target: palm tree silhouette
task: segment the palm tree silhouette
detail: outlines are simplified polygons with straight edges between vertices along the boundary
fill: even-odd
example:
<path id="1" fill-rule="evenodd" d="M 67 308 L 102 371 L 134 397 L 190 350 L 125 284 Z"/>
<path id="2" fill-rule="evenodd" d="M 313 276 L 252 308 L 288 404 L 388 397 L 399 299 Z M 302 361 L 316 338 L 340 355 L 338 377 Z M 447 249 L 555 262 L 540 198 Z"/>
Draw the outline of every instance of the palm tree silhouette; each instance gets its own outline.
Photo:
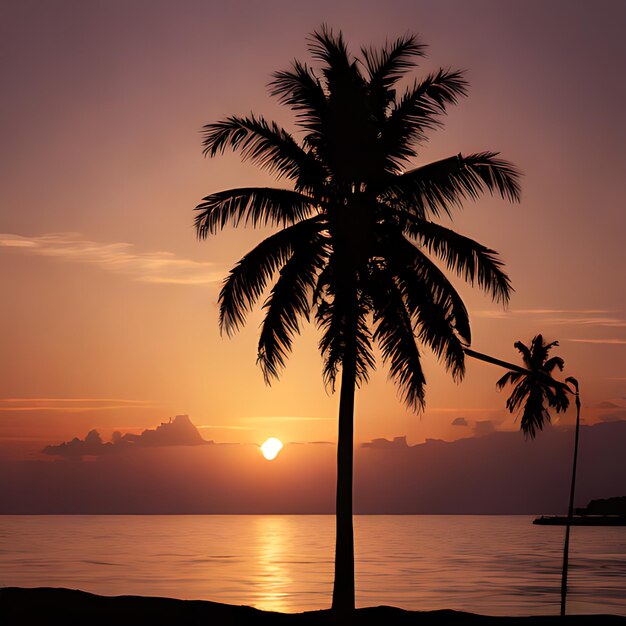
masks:
<path id="1" fill-rule="evenodd" d="M 513 345 L 522 355 L 523 362 L 527 372 L 510 371 L 503 375 L 496 383 L 498 389 L 502 389 L 508 384 L 514 385 L 513 391 L 505 403 L 511 413 L 521 411 L 521 418 L 520 427 L 524 435 L 533 439 L 536 435 L 538 430 L 542 430 L 545 422 L 551 422 L 551 417 L 548 409 L 552 408 L 558 413 L 566 411 L 569 406 L 569 399 L 565 385 L 555 385 L 551 375 L 556 368 L 562 371 L 565 363 L 562 358 L 557 356 L 549 357 L 550 350 L 559 345 L 557 341 L 545 343 L 542 335 L 538 334 L 532 340 L 529 347 L 519 340 Z"/>
<path id="2" fill-rule="evenodd" d="M 504 375 L 496 384 L 499 389 L 503 389 L 508 383 L 515 385 L 506 405 L 510 412 L 522 411 L 520 427 L 525 436 L 535 437 L 538 430 L 542 430 L 545 422 L 551 422 L 551 417 L 548 409 L 553 408 L 557 413 L 566 411 L 570 402 L 567 393 L 575 395 L 576 415 L 573 462 L 564 544 L 562 568 L 560 614 L 565 617 L 566 609 L 570 532 L 573 515 L 580 426 L 580 407 L 579 382 L 573 377 L 567 377 L 564 384 L 552 378 L 552 372 L 557 368 L 563 372 L 564 362 L 562 358 L 555 356 L 548 358 L 550 350 L 559 345 L 557 341 L 546 344 L 541 334 L 534 336 L 529 347 L 519 341 L 513 345 L 522 355 L 525 368 L 515 368 Z M 477 352 L 470 355 L 475 357 Z"/>
<path id="3" fill-rule="evenodd" d="M 423 408 L 425 381 L 418 342 L 429 347 L 458 381 L 464 375 L 464 346 L 470 343 L 470 325 L 465 305 L 445 274 L 430 257 L 440 258 L 446 268 L 486 291 L 496 301 L 507 303 L 512 289 L 496 252 L 433 221 L 486 191 L 516 202 L 519 198 L 518 171 L 492 152 L 456 156 L 417 167 L 409 167 L 428 131 L 439 127 L 441 115 L 465 93 L 467 84 L 461 71 L 438 70 L 397 94 L 397 83 L 424 53 L 424 47 L 413 34 L 402 37 L 380 49 L 364 48 L 360 60 L 350 54 L 343 36 L 324 26 L 309 38 L 309 52 L 321 66 L 319 75 L 308 65 L 295 60 L 290 70 L 274 73 L 270 92 L 295 112 L 298 129 L 305 134 L 300 142 L 277 124 L 256 115 L 230 117 L 204 126 L 204 154 L 212 157 L 232 147 L 246 159 L 290 182 L 291 188 L 237 188 L 210 194 L 198 205 L 195 225 L 201 239 L 229 225 L 273 225 L 281 228 L 244 256 L 230 271 L 219 294 L 219 324 L 227 336 L 238 330 L 274 275 L 278 276 L 262 306 L 265 312 L 258 345 L 258 361 L 267 383 L 279 375 L 302 321 L 313 317 L 321 333 L 324 381 L 332 390 L 341 372 L 338 430 L 335 575 L 332 609 L 347 612 L 355 607 L 352 507 L 353 431 L 355 387 L 365 383 L 375 363 L 372 344 L 377 343 L 404 403 L 416 411 Z"/>

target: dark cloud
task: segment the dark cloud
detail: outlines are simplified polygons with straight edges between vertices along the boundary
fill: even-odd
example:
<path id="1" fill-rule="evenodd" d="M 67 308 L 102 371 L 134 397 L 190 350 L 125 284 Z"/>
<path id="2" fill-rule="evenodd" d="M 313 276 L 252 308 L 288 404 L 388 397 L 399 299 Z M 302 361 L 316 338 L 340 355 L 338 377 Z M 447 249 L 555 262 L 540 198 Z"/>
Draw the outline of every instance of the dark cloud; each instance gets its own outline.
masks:
<path id="1" fill-rule="evenodd" d="M 362 447 L 367 448 L 383 449 L 396 448 L 400 448 L 404 449 L 408 448 L 407 439 L 406 435 L 400 437 L 396 437 L 391 441 L 384 438 L 377 438 L 370 441 L 362 444 Z"/>
<path id="2" fill-rule="evenodd" d="M 104 443 L 100 435 L 97 430 L 90 430 L 83 441 L 77 437 L 68 442 L 65 442 L 55 446 L 53 445 L 46 446 L 43 450 L 43 454 L 62 456 L 71 459 L 79 459 L 85 456 L 98 456 L 112 450 L 114 446 L 112 443 Z"/>
<path id="3" fill-rule="evenodd" d="M 468 426 L 468 422 L 466 418 L 462 417 L 458 417 L 453 420 L 451 424 L 454 426 Z"/>
<path id="4" fill-rule="evenodd" d="M 177 415 L 176 417 L 162 424 L 155 429 L 146 429 L 139 435 L 128 433 L 123 435 L 117 431 L 113 433 L 112 442 L 104 443 L 97 430 L 91 430 L 83 440 L 76 438 L 58 445 L 50 445 L 45 447 L 42 452 L 49 455 L 60 456 L 71 459 L 80 459 L 85 456 L 100 456 L 111 452 L 138 447 L 179 446 L 188 446 L 212 443 L 203 439 L 187 415 Z"/>
<path id="5" fill-rule="evenodd" d="M 489 420 L 484 420 L 480 421 L 476 421 L 474 424 L 474 437 L 480 437 L 491 434 L 496 431 L 496 425 L 493 421 Z"/>

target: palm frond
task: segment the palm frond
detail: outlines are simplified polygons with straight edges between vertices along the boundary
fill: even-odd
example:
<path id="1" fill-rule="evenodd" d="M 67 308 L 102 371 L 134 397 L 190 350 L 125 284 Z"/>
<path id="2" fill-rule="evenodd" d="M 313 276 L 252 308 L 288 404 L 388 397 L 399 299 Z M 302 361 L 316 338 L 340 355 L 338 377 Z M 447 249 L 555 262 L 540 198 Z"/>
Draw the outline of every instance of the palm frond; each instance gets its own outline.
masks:
<path id="1" fill-rule="evenodd" d="M 395 204 L 405 210 L 414 212 L 419 218 L 425 218 L 430 214 L 438 216 L 444 213 L 450 216 L 452 207 L 460 207 L 465 199 L 476 200 L 482 192 L 497 193 L 507 200 L 516 201 L 520 200 L 519 173 L 509 162 L 496 158 L 497 153 L 487 152 L 465 156 L 460 154 L 412 170 L 401 175 L 392 177 L 380 194 L 381 199 L 392 206 Z"/>
<path id="2" fill-rule="evenodd" d="M 319 345 L 324 360 L 323 377 L 325 385 L 333 391 L 337 374 L 343 363 L 348 345 L 354 342 L 356 361 L 356 382 L 358 386 L 368 380 L 369 372 L 374 366 L 375 362 L 372 350 L 372 336 L 368 323 L 369 304 L 363 294 L 353 284 L 351 289 L 343 289 L 338 286 L 334 270 L 336 264 L 335 255 L 331 254 L 328 264 L 319 275 L 313 298 L 316 309 L 316 323 L 322 334 Z"/>
<path id="3" fill-rule="evenodd" d="M 506 160 L 497 158 L 500 153 L 486 151 L 465 156 L 459 155 L 459 159 L 466 172 L 468 194 L 472 188 L 476 192 L 470 197 L 477 198 L 479 192 L 489 191 L 493 195 L 497 194 L 512 202 L 519 202 L 521 198 L 521 188 L 519 182 L 521 174 L 513 164 Z"/>
<path id="4" fill-rule="evenodd" d="M 564 368 L 564 360 L 560 357 L 556 356 L 547 360 L 544 365 L 543 369 L 547 374 L 551 374 L 554 369 L 557 368 L 562 372 Z"/>
<path id="5" fill-rule="evenodd" d="M 355 317 L 354 312 L 347 316 L 344 308 L 338 303 L 336 297 L 333 303 L 325 302 L 318 306 L 316 316 L 318 326 L 322 332 L 319 347 L 324 360 L 323 375 L 324 384 L 334 392 L 337 374 L 343 365 L 349 333 L 355 332 L 356 356 L 356 383 L 358 387 L 369 380 L 369 371 L 376 365 L 372 349 L 372 335 L 366 317 L 366 311 L 359 306 L 356 315 L 356 325 L 352 326 L 350 320 Z"/>
<path id="6" fill-rule="evenodd" d="M 345 321 L 331 302 L 325 299 L 320 299 L 316 308 L 316 322 L 321 334 L 318 346 L 323 359 L 323 377 L 324 385 L 334 393 L 336 378 L 342 362 L 345 350 Z"/>
<path id="7" fill-rule="evenodd" d="M 309 154 L 303 150 L 290 134 L 275 123 L 266 121 L 263 117 L 252 114 L 248 117 L 231 116 L 221 121 L 205 125 L 203 129 L 203 143 L 205 156 L 213 157 L 229 148 L 240 151 L 244 160 L 248 160 L 280 178 L 284 177 L 297 182 L 297 188 L 302 189 L 321 183 L 325 176 L 321 165 Z"/>
<path id="8" fill-rule="evenodd" d="M 402 280 L 402 286 L 409 301 L 410 310 L 418 310 L 422 298 L 429 298 L 433 306 L 440 310 L 450 327 L 469 344 L 471 340 L 471 332 L 467 310 L 460 296 L 443 272 L 420 250 L 401 235 L 392 241 L 393 253 L 387 257 L 391 262 L 390 267 L 395 276 Z M 429 320 L 425 317 L 422 322 L 427 325 Z M 410 305 L 412 299 L 416 304 Z"/>
<path id="9" fill-rule="evenodd" d="M 459 381 L 464 377 L 465 365 L 463 344 L 456 331 L 455 320 L 445 300 L 436 300 L 432 298 L 432 285 L 425 281 L 418 279 L 413 279 L 410 274 L 405 272 L 397 275 L 396 279 L 399 290 L 403 296 L 403 300 L 413 322 L 416 335 L 421 343 L 427 345 L 451 373 L 455 381 Z"/>
<path id="10" fill-rule="evenodd" d="M 495 301 L 507 303 L 513 290 L 509 279 L 503 270 L 503 265 L 496 252 L 470 239 L 431 221 L 418 218 L 410 214 L 405 214 L 400 217 L 405 220 L 405 232 L 430 252 L 444 261 L 448 269 L 454 271 L 472 285 L 476 282 L 480 288 L 489 293 Z"/>
<path id="11" fill-rule="evenodd" d="M 318 219 L 312 218 L 279 231 L 265 239 L 243 257 L 235 266 L 224 281 L 218 298 L 220 330 L 230 335 L 244 325 L 246 316 L 265 289 L 273 274 L 285 264 L 296 250 L 309 246 L 313 254 L 316 246 L 323 246 L 323 240 L 318 236 L 321 226 Z"/>
<path id="12" fill-rule="evenodd" d="M 299 319 L 309 320 L 310 300 L 317 275 L 325 263 L 326 249 L 317 241 L 313 241 L 309 244 L 298 247 L 280 271 L 280 275 L 263 306 L 265 314 L 262 324 L 258 347 L 258 356 L 257 361 L 262 370 L 266 384 L 278 377 L 285 364 L 286 356 L 291 350 L 293 336 L 299 333 Z"/>
<path id="13" fill-rule="evenodd" d="M 326 96 L 319 81 L 308 66 L 298 61 L 294 61 L 292 69 L 288 71 L 281 71 L 274 74 L 269 86 L 271 95 L 278 97 L 281 104 L 286 104 L 297 112 L 297 117 L 301 126 L 317 133 L 321 131 L 327 108 Z"/>
<path id="14" fill-rule="evenodd" d="M 509 410 L 512 413 L 520 409 L 524 404 L 527 398 L 534 388 L 538 390 L 537 386 L 532 384 L 528 377 L 524 377 L 518 381 L 506 402 L 506 406 Z"/>
<path id="15" fill-rule="evenodd" d="M 544 392 L 549 406 L 554 408 L 557 413 L 565 412 L 568 408 L 570 403 L 569 397 L 564 389 L 559 387 L 555 388 L 545 385 Z"/>
<path id="16" fill-rule="evenodd" d="M 321 70 L 324 78 L 326 99 L 326 108 L 320 129 L 308 134 L 305 139 L 305 144 L 326 167 L 331 181 L 338 187 L 366 179 L 379 169 L 378 147 L 379 125 L 368 94 L 367 84 L 360 72 L 356 59 L 349 53 L 341 31 L 337 35 L 326 26 L 312 36 L 310 49 L 315 57 L 323 61 Z"/>
<path id="17" fill-rule="evenodd" d="M 393 100 L 395 92 L 391 88 L 406 72 L 417 65 L 415 58 L 425 56 L 425 45 L 418 42 L 417 35 L 406 35 L 400 37 L 390 44 L 388 43 L 382 48 L 376 48 L 370 47 L 361 49 L 368 75 L 370 92 L 376 97 L 380 99 L 384 109 Z"/>
<path id="18" fill-rule="evenodd" d="M 416 156 L 415 146 L 424 140 L 427 132 L 441 126 L 441 117 L 446 111 L 448 105 L 457 103 L 459 98 L 466 95 L 468 84 L 465 79 L 463 71 L 441 70 L 429 75 L 421 82 L 408 89 L 392 109 L 382 130 L 381 141 L 392 163 L 398 166 L 404 161 Z"/>
<path id="19" fill-rule="evenodd" d="M 194 221 L 196 232 L 199 238 L 204 239 L 210 234 L 214 234 L 229 224 L 236 227 L 242 222 L 247 225 L 257 226 L 276 225 L 286 226 L 310 217 L 316 211 L 316 203 L 314 199 L 304 194 L 292 190 L 271 188 L 238 188 L 218 192 L 205 197 L 195 210 L 199 212 Z"/>
<path id="20" fill-rule="evenodd" d="M 520 423 L 520 427 L 525 436 L 533 440 L 536 436 L 537 432 L 543 429 L 545 423 L 551 423 L 551 417 L 548 411 L 544 405 L 544 398 L 541 388 L 533 387 L 527 395 Z"/>
<path id="21" fill-rule="evenodd" d="M 392 276 L 384 271 L 376 272 L 376 278 L 372 285 L 375 330 L 374 339 L 380 346 L 383 359 L 389 366 L 390 377 L 398 387 L 403 402 L 410 408 L 417 411 L 422 410 L 425 405 L 424 391 L 426 382 L 422 369 L 419 350 L 415 342 L 410 314 L 407 308 L 404 295 L 394 283 Z"/>
<path id="22" fill-rule="evenodd" d="M 528 367 L 532 367 L 532 354 L 530 349 L 524 344 L 520 341 L 514 342 L 514 346 L 522 355 L 524 364 Z"/>
<path id="23" fill-rule="evenodd" d="M 500 390 L 504 388 L 508 384 L 513 384 L 519 381 L 523 375 L 519 372 L 509 371 L 500 378 L 496 383 L 496 387 Z"/>
<path id="24" fill-rule="evenodd" d="M 366 82 L 359 70 L 358 62 L 348 51 L 342 32 L 335 34 L 332 29 L 324 25 L 321 30 L 313 33 L 309 47 L 314 57 L 324 62 L 321 68 L 325 80 L 327 109 L 321 134 L 314 138 L 308 136 L 306 141 L 310 141 L 325 164 L 329 149 L 324 150 L 323 147 L 334 146 L 335 151 L 347 138 L 358 139 L 357 126 L 368 123 L 371 113 L 367 97 Z M 345 145 L 343 149 L 348 149 L 350 145 Z"/>
<path id="25" fill-rule="evenodd" d="M 324 24 L 320 30 L 316 31 L 310 36 L 308 45 L 311 55 L 324 63 L 323 71 L 327 77 L 329 72 L 344 72 L 354 66 L 354 59 L 350 57 L 345 40 L 341 31 L 337 34 L 334 33 L 333 29 Z"/>

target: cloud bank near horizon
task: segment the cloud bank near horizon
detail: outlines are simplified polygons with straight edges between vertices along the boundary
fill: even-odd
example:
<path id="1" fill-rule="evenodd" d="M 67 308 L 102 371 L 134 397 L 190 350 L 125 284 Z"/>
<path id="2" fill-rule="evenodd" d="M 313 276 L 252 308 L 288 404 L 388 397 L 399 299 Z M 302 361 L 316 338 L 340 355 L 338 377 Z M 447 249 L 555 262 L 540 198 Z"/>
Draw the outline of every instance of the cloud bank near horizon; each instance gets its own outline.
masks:
<path id="1" fill-rule="evenodd" d="M 287 444 L 275 461 L 265 461 L 256 445 L 211 445 L 179 446 L 133 445 L 132 453 L 102 454 L 90 462 L 74 462 L 66 457 L 56 461 L 0 462 L 3 479 L 0 483 L 0 514 L 75 514 L 254 514 L 271 513 L 280 514 L 333 513 L 336 483 L 335 446 Z M 434 439 L 409 447 L 405 437 L 373 440 L 372 445 L 356 447 L 354 485 L 356 514 L 522 514 L 561 513 L 565 510 L 571 470 L 572 428 L 548 427 L 533 441 L 528 441 L 518 432 L 496 432 L 449 442 Z M 576 506 L 585 505 L 589 500 L 626 494 L 626 458 L 623 454 L 623 443 L 626 438 L 626 420 L 582 426 Z M 83 451 L 87 445 L 104 446 L 96 433 L 83 440 Z"/>
<path id="2" fill-rule="evenodd" d="M 84 439 L 76 437 L 70 441 L 55 445 L 48 445 L 42 450 L 43 454 L 71 459 L 80 460 L 86 456 L 99 456 L 114 452 L 142 447 L 192 446 L 213 443 L 202 438 L 195 426 L 190 422 L 188 415 L 179 415 L 162 424 L 155 429 L 146 429 L 139 435 L 131 433 L 122 434 L 117 431 L 113 433 L 112 442 L 103 442 L 100 433 L 95 429 L 90 430 Z"/>

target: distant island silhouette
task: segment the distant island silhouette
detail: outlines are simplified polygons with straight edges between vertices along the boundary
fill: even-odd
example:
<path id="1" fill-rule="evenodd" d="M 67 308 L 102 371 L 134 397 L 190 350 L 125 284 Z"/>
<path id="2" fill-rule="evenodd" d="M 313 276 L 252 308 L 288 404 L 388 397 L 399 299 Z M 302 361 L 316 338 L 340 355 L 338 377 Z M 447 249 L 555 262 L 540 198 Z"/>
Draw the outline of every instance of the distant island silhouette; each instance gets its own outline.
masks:
<path id="1" fill-rule="evenodd" d="M 58 445 L 48 445 L 42 450 L 44 454 L 74 459 L 79 459 L 85 456 L 98 456 L 135 446 L 155 447 L 174 446 L 191 446 L 214 443 L 203 439 L 197 429 L 192 423 L 188 415 L 182 414 L 162 423 L 155 429 L 146 429 L 139 435 L 131 433 L 122 434 L 117 431 L 113 433 L 112 442 L 103 442 L 99 432 L 94 429 L 88 432 L 85 439 L 75 438 L 68 442 L 64 442 Z"/>
<path id="2" fill-rule="evenodd" d="M 575 509 L 571 516 L 540 516 L 533 521 L 533 524 L 540 525 L 552 525 L 591 526 L 626 526 L 626 496 L 619 496 L 610 498 L 593 500 L 585 507 Z"/>
<path id="3" fill-rule="evenodd" d="M 626 515 L 626 495 L 622 496 L 591 500 L 586 507 L 578 508 L 574 511 L 578 515 Z"/>

